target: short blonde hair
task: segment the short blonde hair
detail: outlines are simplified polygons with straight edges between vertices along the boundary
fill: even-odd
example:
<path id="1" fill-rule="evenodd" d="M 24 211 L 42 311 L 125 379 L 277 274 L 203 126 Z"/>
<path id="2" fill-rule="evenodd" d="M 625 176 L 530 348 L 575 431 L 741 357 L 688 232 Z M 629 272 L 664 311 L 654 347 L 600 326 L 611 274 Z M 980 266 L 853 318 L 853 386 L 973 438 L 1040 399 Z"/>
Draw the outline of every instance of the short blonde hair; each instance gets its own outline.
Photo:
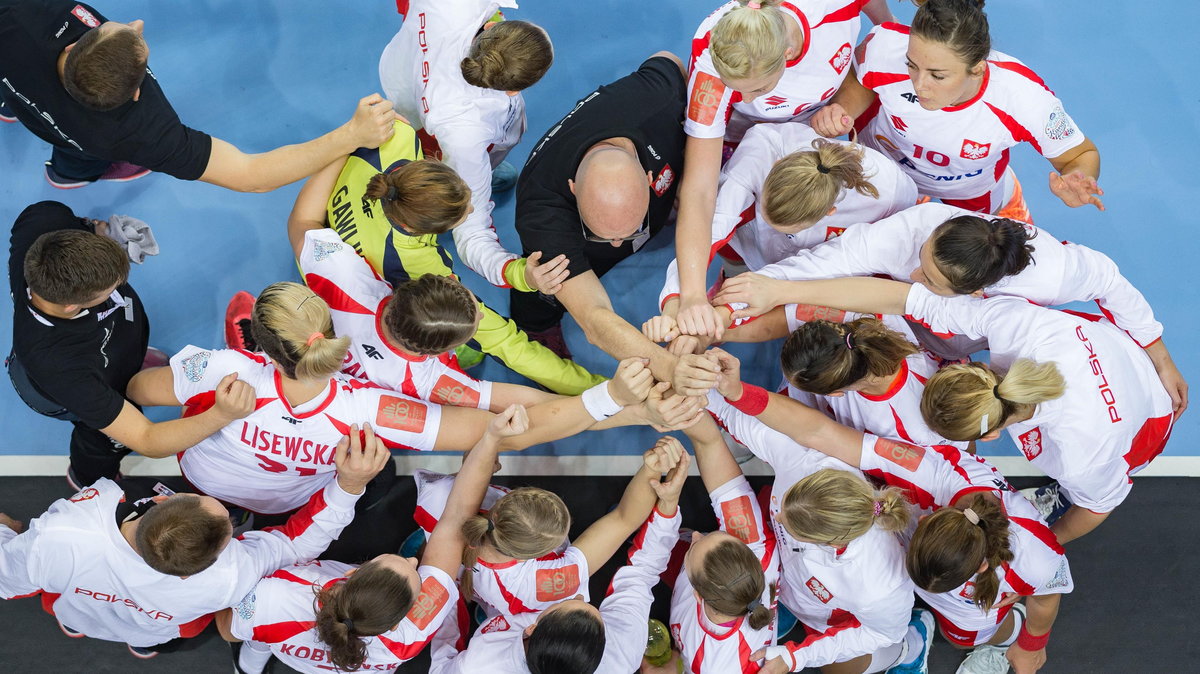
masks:
<path id="1" fill-rule="evenodd" d="M 1030 404 L 1034 405 L 1061 397 L 1065 389 L 1065 382 L 1054 362 L 1040 363 L 1027 359 L 1018 359 L 1011 367 L 1006 375 L 1001 376 L 982 363 L 957 364 L 944 367 L 928 379 L 921 403 L 922 414 L 931 429 L 949 440 L 960 441 L 976 440 L 1001 426 L 1002 422 L 1017 411 L 1019 405 Z"/>
<path id="2" fill-rule="evenodd" d="M 899 489 L 892 486 L 881 491 L 875 489 L 862 478 L 843 470 L 826 468 L 807 476 L 790 487 L 784 495 L 781 517 L 785 530 L 798 539 L 840 547 L 864 535 L 876 524 L 886 531 L 902 531 L 908 524 L 912 516 L 908 504 Z"/>
<path id="3" fill-rule="evenodd" d="M 285 375 L 291 378 L 305 380 L 328 378 L 341 369 L 350 345 L 349 338 L 338 338 L 334 331 L 329 308 L 325 301 L 303 285 L 291 282 L 279 282 L 267 287 L 259 296 L 255 303 L 251 321 L 251 333 L 258 346 L 276 362 Z"/>
<path id="4" fill-rule="evenodd" d="M 788 45 L 787 19 L 778 7 L 780 0 L 761 0 L 759 9 L 747 8 L 747 0 L 739 0 L 740 4 L 725 14 L 711 30 L 709 49 L 713 64 L 720 78 L 728 84 L 728 80 L 767 76 L 781 69 L 786 61 L 785 55 Z"/>

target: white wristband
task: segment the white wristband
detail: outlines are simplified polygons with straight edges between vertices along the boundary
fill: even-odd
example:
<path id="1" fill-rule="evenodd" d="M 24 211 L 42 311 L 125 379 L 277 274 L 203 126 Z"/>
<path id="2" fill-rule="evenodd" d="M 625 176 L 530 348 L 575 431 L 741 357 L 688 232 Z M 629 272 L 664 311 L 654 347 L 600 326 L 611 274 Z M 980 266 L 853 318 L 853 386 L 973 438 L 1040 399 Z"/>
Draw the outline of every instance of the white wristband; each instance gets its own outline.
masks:
<path id="1" fill-rule="evenodd" d="M 782 658 L 785 663 L 789 665 L 789 671 L 798 671 L 797 664 L 794 654 L 787 648 L 783 646 L 770 646 L 765 649 L 764 663 L 778 657 Z"/>
<path id="2" fill-rule="evenodd" d="M 618 413 L 623 409 L 612 397 L 608 390 L 608 382 L 606 381 L 584 391 L 580 396 L 586 410 L 594 420 L 601 421 Z"/>

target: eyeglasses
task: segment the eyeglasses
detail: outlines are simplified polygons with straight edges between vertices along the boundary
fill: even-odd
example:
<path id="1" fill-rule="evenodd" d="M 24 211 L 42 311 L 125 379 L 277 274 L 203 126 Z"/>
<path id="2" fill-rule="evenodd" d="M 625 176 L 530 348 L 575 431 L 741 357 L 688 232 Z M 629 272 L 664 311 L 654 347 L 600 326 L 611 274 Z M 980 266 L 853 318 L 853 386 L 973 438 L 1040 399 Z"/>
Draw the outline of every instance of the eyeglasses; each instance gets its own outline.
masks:
<path id="1" fill-rule="evenodd" d="M 607 238 L 601 237 L 592 232 L 580 216 L 580 221 L 584 238 L 587 242 L 602 243 L 621 243 L 634 240 L 644 235 L 649 230 L 649 209 L 647 209 L 647 213 L 643 222 L 635 232 L 627 236 L 615 238 Z"/>

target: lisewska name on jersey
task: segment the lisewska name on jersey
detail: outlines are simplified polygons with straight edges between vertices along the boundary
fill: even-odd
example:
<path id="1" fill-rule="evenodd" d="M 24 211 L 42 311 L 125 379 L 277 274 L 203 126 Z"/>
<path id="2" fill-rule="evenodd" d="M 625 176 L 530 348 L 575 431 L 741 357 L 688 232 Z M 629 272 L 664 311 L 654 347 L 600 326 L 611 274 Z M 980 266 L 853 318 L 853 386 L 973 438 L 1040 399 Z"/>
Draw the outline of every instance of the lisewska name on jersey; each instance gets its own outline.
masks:
<path id="1" fill-rule="evenodd" d="M 302 437 L 282 436 L 260 428 L 256 425 L 244 421 L 239 438 L 241 442 L 252 449 L 283 456 L 291 461 L 309 463 L 316 465 L 333 465 L 335 458 L 334 446 L 317 443 Z"/>

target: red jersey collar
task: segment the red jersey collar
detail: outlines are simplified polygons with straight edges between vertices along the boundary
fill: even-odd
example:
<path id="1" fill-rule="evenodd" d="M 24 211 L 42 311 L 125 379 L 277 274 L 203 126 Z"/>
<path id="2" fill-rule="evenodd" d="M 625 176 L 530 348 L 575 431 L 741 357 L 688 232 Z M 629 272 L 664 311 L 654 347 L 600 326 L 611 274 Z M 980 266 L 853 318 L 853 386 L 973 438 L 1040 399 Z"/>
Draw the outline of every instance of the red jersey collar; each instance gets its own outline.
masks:
<path id="1" fill-rule="evenodd" d="M 739 631 L 745 616 L 738 617 L 734 622 L 729 625 L 724 633 L 718 633 L 710 630 L 708 626 L 711 622 L 704 613 L 702 600 L 698 600 L 696 604 L 697 618 L 697 622 L 700 627 L 707 635 L 719 640 L 723 640 Z"/>
<path id="2" fill-rule="evenodd" d="M 799 22 L 802 35 L 803 42 L 800 54 L 793 59 L 785 63 L 785 68 L 790 68 L 795 66 L 800 63 L 808 51 L 811 43 L 811 29 L 808 21 L 804 13 L 792 4 L 788 2 L 783 2 L 780 6 L 793 14 Z"/>
<path id="3" fill-rule="evenodd" d="M 991 64 L 985 61 L 985 69 L 979 91 L 970 99 L 960 104 L 940 109 L 945 112 L 953 112 L 960 111 L 969 107 L 979 101 L 983 96 L 987 89 L 990 79 Z"/>
<path id="4" fill-rule="evenodd" d="M 906 360 L 903 360 L 896 376 L 883 394 L 874 395 L 859 391 L 858 392 L 862 397 L 870 401 L 878 402 L 888 400 L 895 396 L 903 387 L 907 380 L 909 373 L 909 367 Z"/>
<path id="5" fill-rule="evenodd" d="M 332 402 L 337 392 L 338 387 L 336 382 L 331 378 L 328 383 L 329 390 L 324 400 L 313 409 L 307 412 L 301 413 L 294 411 L 290 403 L 284 394 L 282 387 L 282 376 L 280 371 L 277 367 L 274 372 L 274 385 L 279 399 L 287 411 L 288 415 L 296 419 L 305 419 L 313 416 L 325 410 Z"/>

